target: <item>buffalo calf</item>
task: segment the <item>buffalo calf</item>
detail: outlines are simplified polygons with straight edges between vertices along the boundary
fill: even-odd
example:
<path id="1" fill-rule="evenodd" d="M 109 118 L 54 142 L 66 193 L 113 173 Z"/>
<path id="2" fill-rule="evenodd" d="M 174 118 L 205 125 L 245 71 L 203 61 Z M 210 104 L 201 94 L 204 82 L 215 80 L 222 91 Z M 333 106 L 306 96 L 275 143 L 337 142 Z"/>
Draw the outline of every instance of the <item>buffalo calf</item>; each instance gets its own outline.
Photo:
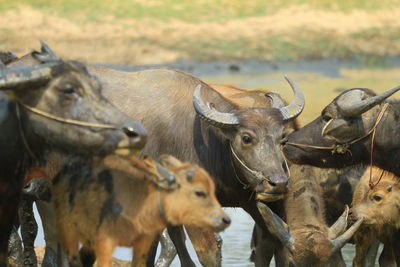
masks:
<path id="1" fill-rule="evenodd" d="M 155 238 L 168 224 L 177 225 L 187 224 L 219 231 L 223 230 L 230 224 L 230 219 L 223 211 L 215 196 L 215 186 L 208 173 L 194 164 L 183 163 L 171 156 L 162 156 L 160 160 L 165 169 L 151 160 L 140 161 L 134 158 L 128 160 L 117 156 L 108 156 L 103 159 L 83 164 L 81 160 L 71 160 L 54 180 L 54 200 L 60 241 L 66 253 L 71 266 L 82 266 L 78 251 L 79 243 L 84 245 L 85 249 L 93 250 L 99 266 L 111 266 L 111 260 L 113 249 L 117 246 L 133 247 L 134 256 L 132 266 L 145 266 L 148 252 Z"/>
<path id="2" fill-rule="evenodd" d="M 381 266 L 394 265 L 400 266 L 400 255 L 395 251 L 399 249 L 397 232 L 396 229 L 400 228 L 400 187 L 399 178 L 393 174 L 374 167 L 372 170 L 372 182 L 376 184 L 371 190 L 369 184 L 370 176 L 370 172 L 367 170 L 357 185 L 353 197 L 351 219 L 365 218 L 363 224 L 359 230 L 354 236 L 356 247 L 356 254 L 353 262 L 353 266 L 365 266 L 365 256 L 372 242 L 377 239 L 384 244 L 384 249 L 379 259 Z"/>

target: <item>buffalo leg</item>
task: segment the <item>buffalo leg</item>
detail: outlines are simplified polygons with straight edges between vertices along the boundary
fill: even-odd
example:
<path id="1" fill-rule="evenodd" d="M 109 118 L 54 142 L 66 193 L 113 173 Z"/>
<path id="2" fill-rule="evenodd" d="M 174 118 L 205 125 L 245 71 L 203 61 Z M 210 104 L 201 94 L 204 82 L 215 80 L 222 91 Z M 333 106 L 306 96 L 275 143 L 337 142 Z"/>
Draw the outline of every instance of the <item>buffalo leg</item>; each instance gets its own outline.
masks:
<path id="1" fill-rule="evenodd" d="M 393 249 L 393 246 L 391 242 L 385 242 L 384 245 L 382 252 L 379 258 L 379 265 L 382 267 L 389 267 L 396 266 L 396 261 Z"/>
<path id="2" fill-rule="evenodd" d="M 272 260 L 273 254 L 274 251 L 270 247 L 274 247 L 273 240 L 267 237 L 264 230 L 256 224 L 255 224 L 253 228 L 252 243 L 253 243 L 252 250 L 252 254 L 251 256 L 256 267 L 257 266 L 269 266 L 270 261 Z"/>
<path id="3" fill-rule="evenodd" d="M 204 266 L 216 267 L 221 266 L 222 256 L 221 252 L 222 246 L 222 239 L 219 234 L 218 234 L 213 231 L 208 229 L 200 228 L 193 226 L 185 226 L 187 232 L 195 250 L 201 264 Z"/>
<path id="4" fill-rule="evenodd" d="M 155 260 L 157 252 L 157 249 L 160 237 L 158 234 L 150 248 L 147 256 L 146 265 L 148 267 L 154 267 L 155 265 Z"/>
<path id="5" fill-rule="evenodd" d="M 178 254 L 181 264 L 181 266 L 195 267 L 195 265 L 190 256 L 185 244 L 185 233 L 182 226 L 168 226 L 168 233 L 171 238 L 171 239 L 174 244 Z"/>
<path id="6" fill-rule="evenodd" d="M 164 230 L 160 237 L 160 241 L 161 249 L 160 255 L 156 262 L 155 266 L 158 267 L 166 267 L 170 266 L 177 253 L 177 252 L 173 243 L 168 234 L 167 230 Z"/>
<path id="7" fill-rule="evenodd" d="M 394 253 L 396 263 L 398 267 L 400 266 L 400 238 L 400 231 L 398 228 L 394 233 L 391 239 L 391 241 L 393 249 L 393 255 Z"/>
<path id="8" fill-rule="evenodd" d="M 92 267 L 96 260 L 96 258 L 95 254 L 93 250 L 85 246 L 83 246 L 79 251 L 80 258 L 83 266 L 86 267 Z"/>
<path id="9" fill-rule="evenodd" d="M 355 245 L 355 255 L 353 261 L 353 266 L 356 267 L 364 267 L 366 263 L 366 259 L 368 252 L 369 249 L 375 238 L 374 237 L 372 232 L 368 230 L 365 229 L 362 233 L 357 233 L 354 235 Z"/>
<path id="10" fill-rule="evenodd" d="M 256 223 L 257 227 L 256 229 L 257 243 L 255 250 L 254 256 L 255 262 L 255 266 L 259 267 L 269 266 L 273 255 L 275 252 L 276 266 L 288 266 L 289 262 L 288 254 L 286 250 L 280 249 L 276 249 L 283 247 L 278 239 L 271 233 L 267 229 L 265 225 L 264 220 L 261 215 L 256 206 L 256 201 L 244 204 L 241 205 L 246 212 L 249 213 Z M 278 209 L 282 209 L 280 201 L 275 203 L 269 203 L 272 207 L 275 213 L 279 215 Z M 261 231 L 260 235 L 257 231 Z"/>
<path id="11" fill-rule="evenodd" d="M 11 233 L 9 243 L 9 265 L 12 266 L 22 266 L 23 264 L 23 249 L 21 240 L 17 230 L 18 226 L 14 226 Z"/>
<path id="12" fill-rule="evenodd" d="M 22 239 L 24 246 L 23 255 L 24 253 L 24 267 L 37 267 L 37 261 L 35 252 L 34 247 L 34 241 L 37 234 L 38 228 L 33 212 L 33 200 L 29 197 L 23 194 L 21 200 L 19 211 L 19 215 L 21 226 L 21 233 Z"/>
<path id="13" fill-rule="evenodd" d="M 341 250 L 338 250 L 338 251 L 334 253 L 326 264 L 327 267 L 346 267 L 346 264 L 344 260 L 342 255 Z"/>
<path id="14" fill-rule="evenodd" d="M 44 235 L 45 243 L 46 244 L 44 258 L 43 257 L 42 267 L 67 267 L 68 265 L 64 254 L 57 255 L 62 252 L 58 249 L 58 239 L 56 225 L 56 221 L 55 214 L 52 202 L 47 202 L 38 200 L 40 201 L 36 201 L 36 205 L 41 218 Z M 60 257 L 62 266 L 60 266 L 57 261 Z"/>
<path id="15" fill-rule="evenodd" d="M 377 256 L 380 243 L 378 240 L 376 240 L 372 242 L 368 249 L 367 255 L 365 261 L 365 267 L 373 267 L 375 266 L 376 258 Z"/>
<path id="16" fill-rule="evenodd" d="M 151 247 L 154 242 L 156 238 L 151 236 L 141 236 L 136 239 L 135 240 L 133 246 L 133 261 L 132 259 L 131 267 L 145 267 L 146 265 L 147 257 Z"/>
<path id="17" fill-rule="evenodd" d="M 0 244 L 0 267 L 7 267 L 8 250 L 8 246 L 10 234 L 13 226 L 13 223 L 17 213 L 21 190 L 22 183 L 22 179 L 21 179 L 15 175 L 9 176 L 1 176 L 0 179 Z"/>

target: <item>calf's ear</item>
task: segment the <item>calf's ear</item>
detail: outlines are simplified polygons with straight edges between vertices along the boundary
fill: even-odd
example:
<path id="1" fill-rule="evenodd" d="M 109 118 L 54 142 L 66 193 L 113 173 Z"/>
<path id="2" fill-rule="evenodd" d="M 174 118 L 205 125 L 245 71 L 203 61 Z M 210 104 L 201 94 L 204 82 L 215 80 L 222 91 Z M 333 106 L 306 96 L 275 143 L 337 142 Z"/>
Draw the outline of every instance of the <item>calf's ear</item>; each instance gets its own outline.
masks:
<path id="1" fill-rule="evenodd" d="M 164 167 L 169 168 L 179 167 L 181 164 L 182 166 L 182 162 L 176 158 L 170 155 L 162 155 L 159 157 L 159 161 Z"/>

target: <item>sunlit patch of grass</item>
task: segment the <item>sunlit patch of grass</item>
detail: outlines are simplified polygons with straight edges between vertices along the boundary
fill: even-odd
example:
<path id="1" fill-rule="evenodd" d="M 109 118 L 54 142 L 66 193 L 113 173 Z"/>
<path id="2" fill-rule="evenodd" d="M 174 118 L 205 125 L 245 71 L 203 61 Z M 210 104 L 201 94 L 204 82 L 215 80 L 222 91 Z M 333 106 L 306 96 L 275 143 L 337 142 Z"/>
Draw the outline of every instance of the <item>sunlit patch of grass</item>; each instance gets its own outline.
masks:
<path id="1" fill-rule="evenodd" d="M 296 5 L 307 5 L 313 8 L 328 10 L 350 11 L 355 9 L 364 10 L 375 10 L 383 8 L 390 8 L 398 5 L 398 1 L 394 0 L 372 0 L 368 1 L 360 0 L 339 0 L 335 1 L 325 0 L 271 0 L 267 1 L 263 0 L 244 1 L 240 0 L 201 0 L 197 1 L 187 0 L 115 0 L 111 1 L 105 0 L 92 0 L 88 1 L 76 0 L 0 0 L 0 12 L 9 8 L 17 6 L 21 4 L 27 5 L 37 9 L 50 11 L 54 14 L 58 14 L 62 16 L 80 15 L 84 14 L 89 19 L 97 20 L 106 15 L 110 15 L 119 18 L 157 18 L 163 20 L 175 19 L 193 22 L 208 21 L 224 21 L 241 18 L 260 16 L 273 13 L 281 9 Z"/>

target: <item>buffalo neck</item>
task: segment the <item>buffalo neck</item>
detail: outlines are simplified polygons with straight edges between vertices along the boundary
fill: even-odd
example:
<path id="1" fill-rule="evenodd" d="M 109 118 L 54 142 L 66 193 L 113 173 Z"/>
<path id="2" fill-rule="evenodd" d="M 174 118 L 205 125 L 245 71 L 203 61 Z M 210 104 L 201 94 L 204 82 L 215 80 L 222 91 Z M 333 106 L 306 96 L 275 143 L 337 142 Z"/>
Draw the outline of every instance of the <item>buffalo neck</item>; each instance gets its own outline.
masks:
<path id="1" fill-rule="evenodd" d="M 221 138 L 221 137 L 214 127 L 210 127 L 206 122 L 201 121 L 201 119 L 197 117 L 194 124 L 194 135 L 195 151 L 198 162 L 209 172 L 211 176 L 215 178 L 214 180 L 217 186 L 217 195 L 219 200 L 223 206 L 238 206 L 240 202 L 247 200 L 250 201 L 252 193 L 252 189 L 243 189 L 243 184 L 238 180 L 245 181 L 245 179 L 240 177 L 241 173 L 235 169 L 234 164 L 232 160 L 229 140 Z M 229 198 L 224 194 L 230 191 L 241 192 L 236 199 Z"/>
<path id="2" fill-rule="evenodd" d="M 22 138 L 21 137 L 21 130 L 22 122 L 18 118 L 16 114 L 16 103 L 8 99 L 3 95 L 0 95 L 0 100 L 2 104 L 1 109 L 6 110 L 7 114 L 3 114 L 2 118 L 0 122 L 1 128 L 4 129 L 0 137 L 0 146 L 1 150 L 0 157 L 2 163 L 1 171 L 4 176 L 5 173 L 14 174 L 15 176 L 15 172 L 19 172 L 24 169 L 28 168 L 32 161 L 28 154 Z"/>
<path id="3" fill-rule="evenodd" d="M 400 175 L 400 126 L 400 101 L 389 101 L 390 104 L 382 121 L 378 126 L 376 131 L 374 144 L 373 151 L 373 160 L 374 164 L 381 168 L 392 172 L 396 174 L 396 175 Z M 366 162 L 369 163 L 369 154 Z M 370 141 L 366 144 L 370 147 Z M 370 154 L 370 148 L 368 148 Z"/>

